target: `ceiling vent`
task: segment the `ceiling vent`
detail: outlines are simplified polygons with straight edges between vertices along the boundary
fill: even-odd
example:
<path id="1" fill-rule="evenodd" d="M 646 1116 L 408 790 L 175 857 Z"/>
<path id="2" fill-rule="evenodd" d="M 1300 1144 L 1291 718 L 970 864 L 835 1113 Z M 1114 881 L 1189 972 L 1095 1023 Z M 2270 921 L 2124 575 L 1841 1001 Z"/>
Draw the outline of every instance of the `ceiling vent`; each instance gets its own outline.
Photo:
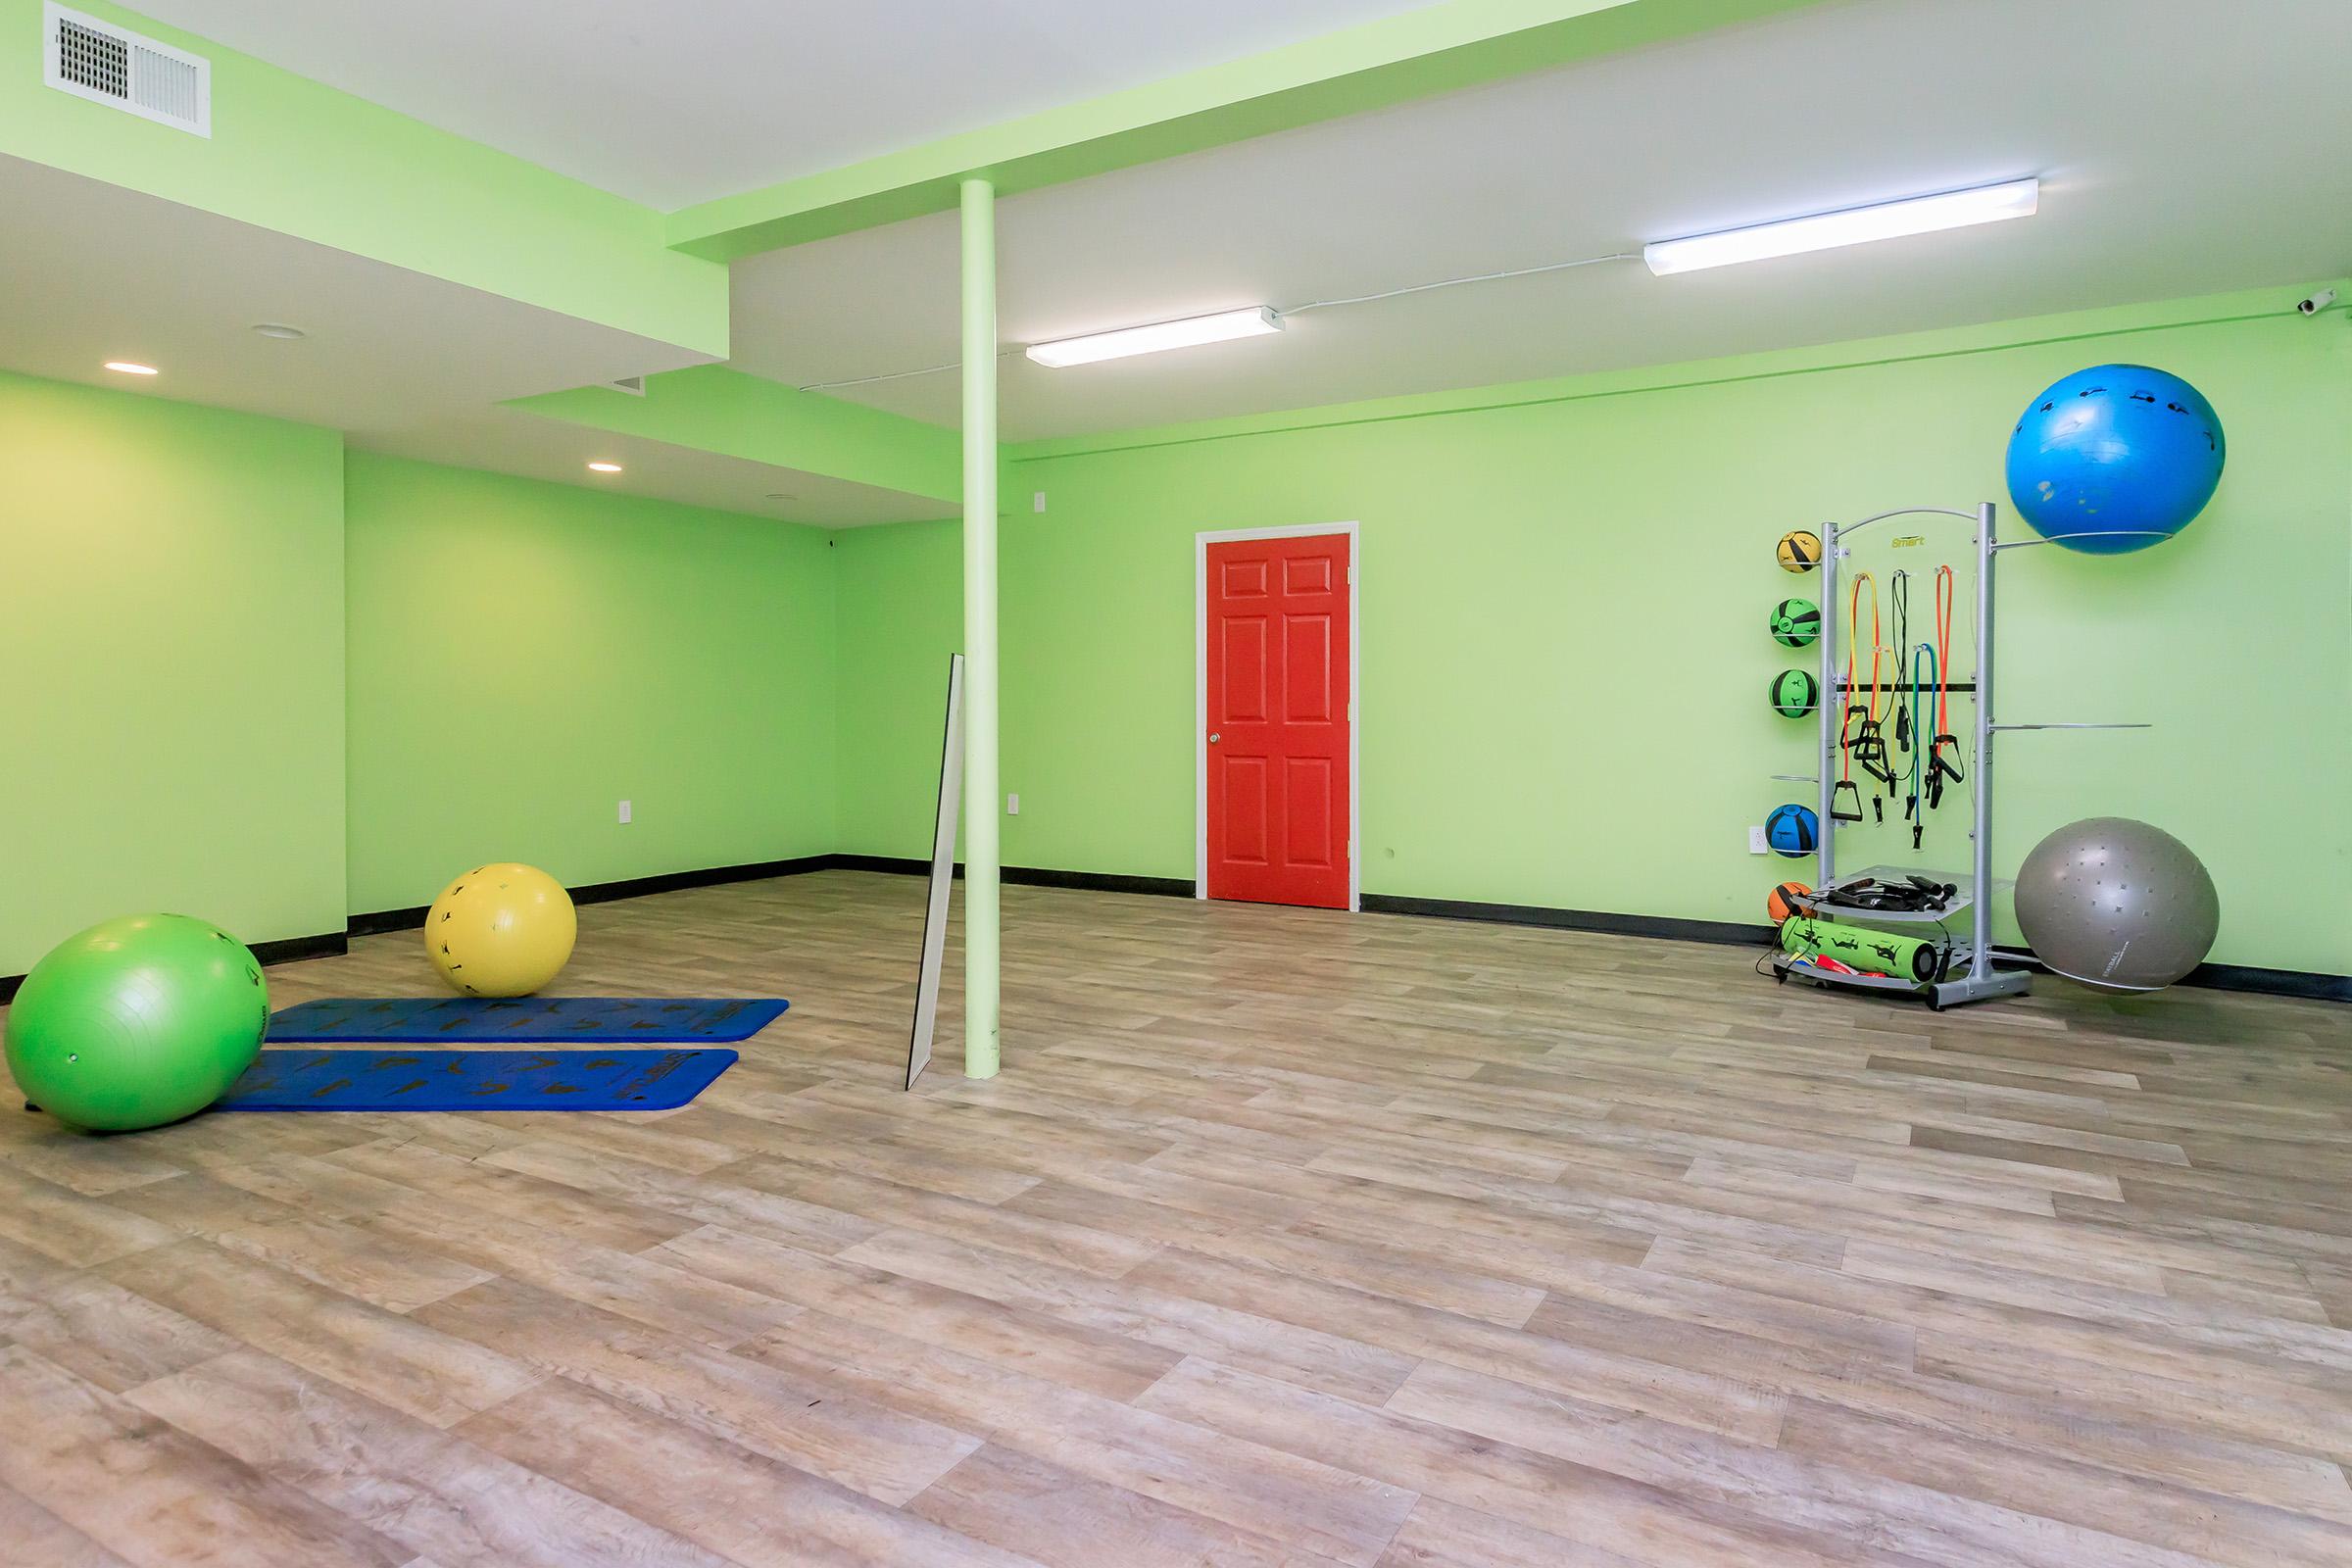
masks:
<path id="1" fill-rule="evenodd" d="M 50 87 L 205 137 L 210 137 L 210 62 L 114 24 L 53 4 L 44 5 L 45 35 L 44 79 Z"/>

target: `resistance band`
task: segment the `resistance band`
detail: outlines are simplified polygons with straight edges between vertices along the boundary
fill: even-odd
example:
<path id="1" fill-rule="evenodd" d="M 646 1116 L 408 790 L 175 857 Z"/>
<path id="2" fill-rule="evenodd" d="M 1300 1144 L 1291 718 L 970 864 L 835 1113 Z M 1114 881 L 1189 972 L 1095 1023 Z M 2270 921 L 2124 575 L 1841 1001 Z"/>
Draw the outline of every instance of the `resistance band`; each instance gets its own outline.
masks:
<path id="1" fill-rule="evenodd" d="M 1852 779 L 1855 741 L 1858 604 L 1862 584 L 1871 582 L 1874 611 L 1874 662 L 1876 658 L 1876 583 L 1869 572 L 1856 573 L 1849 589 L 1849 607 L 1845 636 L 1847 659 L 1843 679 L 1839 682 L 1841 693 L 1839 727 L 1840 776 L 1833 788 L 1831 815 L 1834 821 L 1861 821 L 1860 795 Z"/>
<path id="2" fill-rule="evenodd" d="M 1903 662 L 1910 647 L 1908 639 L 1908 589 L 1910 572 L 1898 569 L 1892 572 L 1889 583 L 1893 633 L 1891 647 L 1896 654 L 1897 701 L 1894 729 L 1894 744 L 1899 751 L 1912 751 L 1915 698 L 1906 698 L 1900 684 L 1904 674 Z"/>
<path id="3" fill-rule="evenodd" d="M 1929 687 L 1939 687 L 1941 683 L 1941 666 L 1935 645 L 1922 641 L 1912 652 L 1909 680 L 1910 704 L 1916 710 L 1923 701 L 1923 692 Z M 1921 807 L 1926 747 L 1912 750 L 1910 789 L 1905 808 L 1905 817 L 1913 822 L 1912 841 L 1915 853 L 1921 848 L 1924 831 L 1925 813 Z M 1929 678 L 1924 688 L 1921 678 L 1921 663 L 1925 661 Z"/>
<path id="4" fill-rule="evenodd" d="M 1954 595 L 1954 573 L 1948 564 L 1936 567 L 1935 586 L 1936 648 L 1936 726 L 1926 771 L 1927 798 L 1930 808 L 1939 808 L 1945 784 L 1963 780 L 1957 737 L 1949 730 L 1948 704 L 1951 637 Z"/>
<path id="5" fill-rule="evenodd" d="M 1843 754 L 1842 777 L 1833 790 L 1833 820 L 1863 821 L 1860 793 L 1851 776 L 1856 765 L 1891 792 L 1893 778 L 1882 723 L 1885 689 L 1882 679 L 1883 645 L 1878 587 L 1873 573 L 1857 573 L 1849 594 L 1845 694 L 1840 722 L 1840 748 Z M 1860 634 L 1859 602 L 1863 585 L 1870 585 L 1873 611 L 1871 628 L 1872 657 L 1869 698 L 1857 708 Z M 1880 820 L 1884 820 L 1883 800 L 1874 792 L 1873 808 Z"/>

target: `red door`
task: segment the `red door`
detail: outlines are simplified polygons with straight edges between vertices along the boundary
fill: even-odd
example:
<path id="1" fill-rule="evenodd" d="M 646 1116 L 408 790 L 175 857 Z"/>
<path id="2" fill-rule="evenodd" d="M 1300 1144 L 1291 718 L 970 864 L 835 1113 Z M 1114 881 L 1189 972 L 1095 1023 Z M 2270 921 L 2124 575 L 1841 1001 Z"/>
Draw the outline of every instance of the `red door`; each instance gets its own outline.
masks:
<path id="1" fill-rule="evenodd" d="M 1349 906 L 1350 697 L 1349 535 L 1211 542 L 1205 556 L 1206 892 L 1212 898 L 1342 908 Z"/>

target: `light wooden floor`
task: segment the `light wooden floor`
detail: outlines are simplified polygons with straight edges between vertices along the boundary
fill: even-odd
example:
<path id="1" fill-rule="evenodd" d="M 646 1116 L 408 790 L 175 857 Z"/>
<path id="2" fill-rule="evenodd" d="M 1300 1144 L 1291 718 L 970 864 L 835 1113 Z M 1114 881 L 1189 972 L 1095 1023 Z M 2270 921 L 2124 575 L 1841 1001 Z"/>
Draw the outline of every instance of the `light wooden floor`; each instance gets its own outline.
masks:
<path id="1" fill-rule="evenodd" d="M 953 1038 L 917 1095 L 898 1093 L 922 886 L 912 879 L 832 873 L 587 908 L 567 990 L 788 994 L 796 1004 L 698 1104 L 667 1116 L 220 1115 L 141 1136 L 94 1141 L 0 1111 L 0 1560 L 30 1565 L 1051 1564 L 1081 1568 L 1214 1565 L 2155 1565 L 2352 1563 L 2352 1012 L 2187 990 L 2119 1004 L 2068 987 L 1944 1016 L 1773 986 L 1740 951 L 1426 921 L 1008 888 L 1004 1076 L 964 1082 Z M 433 989 L 411 934 L 270 974 L 279 1000 Z"/>

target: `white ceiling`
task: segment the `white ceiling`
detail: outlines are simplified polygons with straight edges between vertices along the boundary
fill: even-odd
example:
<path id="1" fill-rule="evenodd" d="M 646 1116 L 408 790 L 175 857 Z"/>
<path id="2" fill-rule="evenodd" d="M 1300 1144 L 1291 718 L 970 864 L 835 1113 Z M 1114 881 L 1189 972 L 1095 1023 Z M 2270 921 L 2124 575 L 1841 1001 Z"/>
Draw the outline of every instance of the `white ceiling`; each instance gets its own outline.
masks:
<path id="1" fill-rule="evenodd" d="M 1829 0 L 1814 9 L 1723 32 L 1022 195 L 1001 214 L 1003 335 L 1009 344 L 1257 303 L 1282 306 L 1638 247 L 1638 242 L 2031 172 L 2045 177 L 2042 214 L 2028 220 L 1663 279 L 1629 262 L 1297 316 L 1283 335 L 1059 371 L 1004 359 L 1004 436 L 1033 439 L 1671 362 L 2352 272 L 2352 134 L 2333 39 L 2345 0 L 2239 0 L 2216 26 L 2208 0 Z M 497 407 L 503 400 L 687 363 L 676 349 L 40 167 L 1 158 L 0 368 L 119 386 L 98 362 L 131 356 L 168 371 L 138 390 L 343 428 L 357 446 L 577 483 L 591 455 L 626 463 L 615 488 L 836 527 L 940 514 L 940 503 L 656 444 L 623 442 Z M 735 265 L 735 365 L 793 385 L 945 364 L 956 357 L 956 223 L 944 216 L 824 241 Z M 448 5 L 293 7 L 262 0 L 151 0 L 196 28 L 244 19 L 274 59 L 340 29 L 421 29 Z M 1241 5 L 1210 0 L 1182 22 L 1123 15 L 1086 34 L 1099 56 L 1144 71 L 1141 40 L 1155 27 L 1200 46 Z M 810 24 L 802 5 L 806 74 L 850 81 L 881 31 L 834 6 Z M 947 426 L 957 416 L 952 372 L 836 393 Z M 563 8 L 516 0 L 474 16 L 477 45 L 554 10 L 581 9 L 595 28 L 624 28 L 653 6 Z M 932 108 L 941 82 L 971 75 L 925 44 L 900 61 L 906 93 Z M 1260 5 L 1251 26 L 1329 24 L 1390 4 Z M 702 93 L 717 115 L 786 113 L 730 75 Z M 825 134 L 883 135 L 879 98 L 826 122 Z M 732 157 L 681 130 L 662 156 L 696 171 Z M 1081 0 L 1021 0 L 1025 26 L 1083 16 Z M 535 119 L 537 132 L 607 157 L 604 113 L 593 136 Z M 306 326 L 308 341 L 272 344 L 247 328 L 269 318 Z M 734 9 L 707 0 L 689 22 Z"/>
<path id="2" fill-rule="evenodd" d="M 836 529 L 956 515 L 958 504 L 640 438 L 601 433 L 514 410 L 490 409 L 354 437 L 353 445 L 368 450 L 600 489 L 612 489 L 753 515 Z M 595 476 L 583 471 L 589 455 L 624 466 L 621 476 Z"/>
<path id="3" fill-rule="evenodd" d="M 667 211 L 1246 56 L 1385 15 L 1420 8 L 1431 0 L 131 0 L 155 19 L 584 181 Z"/>
<path id="4" fill-rule="evenodd" d="M 1846 0 L 1763 23 L 1010 198 L 1000 213 L 1002 334 L 1010 344 L 1255 304 L 1281 306 L 1625 249 L 1661 238 L 2035 172 L 2046 179 L 2040 216 L 2020 221 L 1665 279 L 1628 262 L 1301 316 L 1284 335 L 1057 371 L 1004 359 L 1003 432 L 1014 441 L 1677 361 L 2352 272 L 2352 114 L 2345 111 L 2340 0 L 2236 0 L 2221 24 L 2209 0 Z M 797 385 L 936 365 L 956 357 L 955 220 L 941 216 L 808 245 L 736 264 L 735 365 Z M 944 424 L 956 421 L 956 378 L 951 372 L 835 393 Z"/>
<path id="5" fill-rule="evenodd" d="M 0 156 L 0 210 L 9 214 L 0 266 L 0 368 L 344 429 L 360 447 L 831 526 L 940 515 L 941 503 L 737 460 L 626 441 L 497 407 L 502 401 L 696 362 L 698 357 L 656 342 L 24 161 Z M 309 332 L 303 341 L 273 341 L 250 331 L 257 322 L 288 322 Z M 110 358 L 153 365 L 164 373 L 149 381 L 104 371 Z M 583 466 L 592 457 L 623 461 L 624 475 L 590 481 Z"/>

